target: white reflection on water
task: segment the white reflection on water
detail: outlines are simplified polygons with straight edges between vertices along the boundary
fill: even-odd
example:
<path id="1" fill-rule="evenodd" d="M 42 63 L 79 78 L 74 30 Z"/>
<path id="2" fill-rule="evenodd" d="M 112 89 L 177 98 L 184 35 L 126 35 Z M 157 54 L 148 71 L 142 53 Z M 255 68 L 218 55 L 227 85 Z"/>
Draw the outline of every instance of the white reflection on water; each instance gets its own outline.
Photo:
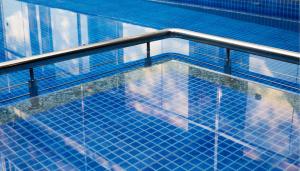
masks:
<path id="1" fill-rule="evenodd" d="M 37 113 L 57 107 L 63 104 L 68 104 L 72 101 L 80 99 L 80 107 L 82 114 L 82 121 L 79 125 L 85 128 L 85 109 L 96 105 L 97 101 L 85 104 L 85 99 L 96 94 L 103 92 L 109 93 L 113 89 L 118 89 L 113 91 L 111 95 L 126 97 L 120 99 L 122 105 L 127 105 L 133 112 L 129 114 L 138 115 L 148 115 L 156 117 L 186 132 L 190 131 L 189 126 L 204 131 L 204 134 L 214 134 L 214 166 L 216 170 L 219 169 L 218 163 L 222 161 L 219 157 L 222 150 L 227 150 L 228 143 L 232 143 L 232 146 L 237 147 L 237 151 L 229 152 L 241 158 L 246 157 L 261 162 L 268 159 L 267 163 L 286 170 L 288 169 L 295 170 L 300 168 L 288 160 L 289 157 L 296 161 L 299 156 L 299 114 L 295 113 L 294 98 L 299 97 L 294 94 L 272 89 L 258 84 L 251 83 L 236 79 L 230 79 L 226 76 L 222 76 L 218 74 L 213 75 L 212 73 L 194 66 L 174 61 L 170 61 L 150 67 L 140 69 L 117 75 L 115 80 L 113 77 L 104 78 L 97 81 L 84 84 L 80 87 L 73 87 L 73 91 L 69 89 L 64 90 L 60 93 L 42 96 L 44 103 L 44 108 L 40 109 Z M 73 148 L 80 153 L 94 159 L 99 163 L 107 167 L 121 169 L 119 166 L 108 164 L 105 159 L 89 150 L 87 147 L 73 139 L 77 135 L 69 135 L 61 134 L 52 127 L 32 116 L 27 116 L 25 104 L 20 104 L 16 106 L 12 106 L 12 112 L 20 118 L 24 119 L 48 132 L 52 133 L 59 137 L 67 145 Z M 198 95 L 197 90 L 201 91 L 207 87 L 196 85 L 205 85 L 200 83 L 204 80 L 210 81 L 211 88 L 217 93 L 208 93 L 209 99 L 215 99 L 214 104 L 204 103 L 201 105 L 214 105 L 217 110 L 211 111 L 213 114 L 212 126 L 206 123 L 202 123 L 189 117 L 191 108 L 198 109 L 193 106 L 198 104 L 189 102 L 190 99 Z M 226 100 L 226 96 L 230 96 L 235 97 L 242 95 L 248 95 L 239 99 L 243 106 L 238 107 L 245 108 L 244 112 L 234 113 L 231 122 L 237 122 L 244 125 L 242 127 L 228 124 L 229 120 L 220 119 L 224 114 L 221 110 L 221 106 L 238 105 L 230 101 Z M 232 135 L 231 131 L 236 129 L 244 134 Z M 193 91 L 189 91 L 190 86 L 197 86 L 197 89 Z M 65 100 L 57 104 L 57 99 L 63 97 Z M 190 76 L 197 77 L 198 80 L 191 81 Z M 241 88 L 237 86 L 247 84 L 247 88 Z M 222 129 L 222 125 L 229 125 L 228 129 Z M 88 136 L 84 130 L 81 135 Z M 234 120 L 237 118 L 242 118 L 245 120 Z M 56 102 L 51 105 L 51 99 Z M 231 91 L 227 91 L 230 87 Z M 140 113 L 133 113 L 137 111 Z"/>
<path id="2" fill-rule="evenodd" d="M 156 116 L 163 119 L 171 124 L 184 129 L 188 131 L 188 121 L 178 116 L 174 115 L 170 115 L 166 114 L 166 111 L 170 111 L 186 118 L 188 117 L 188 111 L 189 107 L 188 98 L 188 75 L 187 75 L 189 68 L 188 66 L 178 65 L 165 65 L 163 64 L 154 66 L 149 69 L 148 68 L 140 70 L 136 72 L 125 74 L 126 86 L 126 93 L 128 97 L 133 97 L 128 100 L 129 105 L 134 107 L 138 111 L 147 114 Z M 146 99 L 146 103 L 143 101 L 139 101 L 137 97 L 141 97 Z M 174 77 L 174 73 L 178 73 L 178 77 Z"/>
<path id="3" fill-rule="evenodd" d="M 3 0 L 2 5 L 3 14 L 0 14 L 2 18 L 3 16 L 4 33 L 0 33 L 0 34 L 4 34 L 6 48 L 10 51 L 17 52 L 16 55 L 9 52 L 7 52 L 7 58 L 9 59 L 13 59 L 24 56 L 28 56 L 31 55 L 30 40 L 30 33 L 28 17 L 27 7 L 28 6 L 16 1 L 7 0 Z"/>
<path id="4" fill-rule="evenodd" d="M 295 83 L 299 83 L 300 75 L 299 76 L 300 67 L 299 65 L 287 63 L 288 62 L 283 62 L 278 60 L 270 59 L 263 57 L 255 55 L 249 55 L 249 71 L 256 73 L 257 73 L 274 78 L 276 78 L 288 81 Z"/>
<path id="5" fill-rule="evenodd" d="M 285 155 L 296 154 L 300 152 L 298 148 L 291 143 L 294 139 L 293 134 L 300 136 L 300 121 L 299 114 L 297 114 L 296 107 L 297 103 L 295 98 L 300 98 L 294 95 L 277 90 L 260 86 L 256 86 L 258 84 L 248 83 L 249 92 L 254 92 L 261 95 L 261 99 L 256 101 L 252 94 L 248 95 L 247 102 L 245 122 L 246 125 L 244 130 L 245 134 L 245 139 L 249 142 L 254 144 L 258 144 L 266 149 Z"/>
<path id="6" fill-rule="evenodd" d="M 254 160 L 261 160 L 266 150 L 274 152 L 288 157 L 293 156 L 299 157 L 299 132 L 300 128 L 299 115 L 295 109 L 297 104 L 295 101 L 299 96 L 274 89 L 250 82 L 240 81 L 241 86 L 246 83 L 248 88 L 243 90 L 246 95 L 244 106 L 239 106 L 245 108 L 244 113 L 231 113 L 235 115 L 231 121 L 224 119 L 217 121 L 219 117 L 215 117 L 214 129 L 205 124 L 195 123 L 203 128 L 213 132 L 244 146 L 244 155 Z M 187 130 L 191 121 L 188 120 L 190 109 L 194 103 L 189 103 L 189 99 L 194 95 L 189 93 L 189 66 L 175 62 L 171 62 L 140 70 L 125 74 L 126 86 L 126 96 L 129 97 L 127 101 L 128 105 L 145 114 L 160 118 L 169 123 L 182 129 Z M 222 89 L 216 89 L 219 93 L 214 94 L 219 96 L 215 102 L 223 106 L 235 104 L 230 101 L 222 102 L 225 96 L 240 96 L 240 91 L 222 94 Z M 286 161 L 283 163 L 276 163 L 284 169 L 298 167 Z M 236 122 L 237 127 L 231 125 L 226 129 L 222 128 L 222 132 L 219 132 L 219 125 L 229 125 L 221 122 Z M 231 136 L 234 129 L 237 129 L 240 134 Z M 220 109 L 219 107 L 214 115 L 219 115 Z M 243 121 L 236 120 L 236 118 L 244 118 Z M 243 127 L 239 126 L 243 123 Z M 219 143 L 217 139 L 215 143 Z"/>
<path id="7" fill-rule="evenodd" d="M 133 46 L 125 48 L 124 47 L 123 53 L 124 51 L 124 61 L 125 63 L 142 59 L 146 57 L 147 50 L 146 49 L 146 44 L 142 44 L 140 45 Z M 135 25 L 126 23 L 124 23 L 122 24 L 123 28 L 123 37 L 130 37 L 155 31 L 156 29 L 145 27 Z M 157 42 L 151 42 L 151 52 L 155 52 L 151 54 L 153 55 L 158 54 L 161 54 L 161 45 L 160 41 L 155 41 Z"/>

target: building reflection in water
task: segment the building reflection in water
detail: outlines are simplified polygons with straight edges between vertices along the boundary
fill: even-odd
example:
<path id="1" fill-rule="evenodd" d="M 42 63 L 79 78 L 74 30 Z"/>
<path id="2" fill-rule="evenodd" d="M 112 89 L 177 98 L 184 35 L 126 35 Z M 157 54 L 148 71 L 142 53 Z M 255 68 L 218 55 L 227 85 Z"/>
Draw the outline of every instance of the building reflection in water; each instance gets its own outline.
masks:
<path id="1" fill-rule="evenodd" d="M 273 152 L 277 155 L 281 155 L 292 160 L 299 161 L 300 145 L 300 123 L 299 96 L 247 82 L 238 80 L 233 80 L 215 75 L 200 74 L 199 69 L 183 64 L 174 62 L 170 64 L 163 64 L 124 74 L 125 82 L 124 93 L 127 98 L 124 103 L 139 112 L 160 118 L 172 125 L 188 132 L 190 125 L 196 125 L 213 132 L 215 136 L 214 145 L 214 167 L 218 169 L 218 161 L 223 154 L 219 147 L 225 145 L 221 138 L 226 138 L 245 147 L 239 153 L 255 160 L 263 160 L 266 151 Z M 17 1 L 2 0 L 0 11 L 0 61 L 6 61 L 79 46 L 122 37 L 126 37 L 153 31 L 154 29 L 104 18 L 85 15 L 59 9 L 55 9 Z M 53 75 L 52 82 L 57 79 L 66 78 L 91 72 L 92 67 L 100 63 L 110 63 L 114 64 L 132 62 L 143 58 L 147 55 L 145 45 L 136 46 L 94 55 L 38 68 L 38 76 Z M 152 42 L 152 55 L 158 55 L 164 53 L 175 53 L 218 65 L 223 65 L 222 60 L 213 57 L 224 57 L 224 50 L 219 48 L 190 42 L 185 40 L 174 39 Z M 266 59 L 253 55 L 244 54 L 242 55 L 232 54 L 245 59 L 237 62 L 243 62 L 246 70 L 272 77 L 278 78 L 295 83 L 299 83 L 299 65 L 292 65 L 270 59 Z M 0 88 L 7 87 L 29 80 L 26 74 L 9 74 L 0 76 Z M 287 160 L 282 161 L 276 161 L 283 169 L 287 167 L 296 168 L 300 166 L 294 166 Z M 3 92 L 11 92 L 10 87 Z M 199 78 L 204 80 L 199 85 Z"/>
<path id="2" fill-rule="evenodd" d="M 155 29 L 145 27 L 103 18 L 99 18 L 59 9 L 55 9 L 22 2 L 6 0 L 1 0 L 1 45 L 0 50 L 2 55 L 0 61 L 4 61 L 75 47 L 82 45 L 87 44 L 154 31 Z M 285 122 L 295 115 L 294 122 L 299 116 L 296 111 L 292 111 L 292 107 L 288 106 L 289 101 L 285 99 L 283 94 L 272 89 L 268 91 L 263 91 L 264 95 L 261 100 L 257 100 L 252 102 L 250 107 L 245 107 L 238 110 L 242 113 L 249 113 L 244 121 L 238 122 L 236 126 L 246 129 L 252 130 L 257 125 L 263 124 L 266 128 L 270 128 L 274 127 L 270 133 L 276 133 L 277 137 L 273 141 L 278 141 L 279 146 L 273 146 L 266 143 L 261 143 L 265 148 L 269 148 L 284 154 L 288 153 L 287 147 L 289 136 L 283 132 L 279 135 L 277 128 L 286 127 Z M 193 108 L 189 103 L 189 95 L 188 86 L 181 85 L 183 82 L 188 81 L 188 77 L 183 80 L 170 79 L 167 75 L 174 69 L 164 67 L 157 71 L 145 71 L 142 76 L 146 78 L 144 82 L 128 85 L 127 91 L 143 96 L 155 99 L 153 104 L 157 105 L 163 109 L 176 112 L 185 117 L 188 117 L 188 110 Z M 109 62 L 113 63 L 128 62 L 134 61 L 145 57 L 146 51 L 145 45 L 139 45 L 120 50 L 108 52 L 104 59 L 102 54 L 98 54 L 55 64 L 52 66 L 41 67 L 39 70 L 41 75 L 55 75 L 54 79 L 59 78 L 65 78 L 90 72 L 90 67 L 98 63 L 98 58 L 102 58 L 100 62 Z M 153 55 L 157 55 L 163 53 L 176 53 L 193 57 L 198 59 L 201 49 L 203 54 L 210 54 L 214 56 L 223 56 L 222 50 L 218 48 L 209 46 L 192 44 L 193 43 L 183 40 L 173 39 L 171 40 L 158 41 L 152 43 Z M 266 60 L 252 55 L 246 64 L 249 63 L 249 71 L 260 73 L 269 76 L 286 79 L 292 82 L 297 82 L 299 75 L 293 76 L 299 70 L 299 66 L 295 66 L 289 67 L 281 62 L 274 61 L 270 59 Z M 195 107 L 196 111 L 204 111 L 214 107 L 215 97 L 209 97 L 204 92 L 198 93 L 199 106 Z M 13 74 L 12 77 L 8 76 L 1 76 L 1 87 L 8 87 L 21 81 L 28 81 L 27 77 L 16 81 Z M 178 118 L 169 118 L 170 122 L 176 125 L 181 125 L 182 128 L 187 129 L 187 123 L 185 123 Z M 243 135 L 249 139 L 256 137 L 255 141 L 266 141 L 263 135 L 259 135 Z M 249 97 L 245 96 L 237 101 L 245 106 L 249 106 Z M 277 96 L 278 102 L 270 102 L 263 97 L 268 96 Z M 231 117 L 223 116 L 221 111 L 220 116 L 220 121 L 226 121 L 230 122 Z M 136 102 L 134 105 L 140 110 L 144 110 L 142 102 Z M 152 85 L 153 79 L 157 79 L 161 81 L 161 85 Z M 189 73 L 188 67 L 180 67 L 181 72 Z M 288 111 L 289 115 L 285 115 L 281 116 L 279 110 Z M 267 105 L 273 112 L 267 112 L 263 110 Z M 292 77 L 284 77 L 279 73 L 288 73 Z M 156 108 L 151 108 L 147 113 L 153 113 Z M 214 116 L 204 116 L 208 119 L 214 120 Z M 252 107 L 260 109 L 255 112 L 251 111 Z M 275 106 L 284 106 L 285 110 Z M 203 60 L 213 61 L 207 57 Z M 226 99 L 226 93 L 224 93 L 222 98 Z M 175 94 L 170 94 L 170 90 L 177 93 Z M 250 122 L 255 119 L 257 122 Z M 181 104 L 180 109 L 177 104 Z M 247 124 L 248 119 L 251 124 Z M 207 105 L 213 105 L 208 108 Z M 158 73 L 162 74 L 158 77 Z M 194 102 L 190 104 L 198 104 Z M 270 103 L 274 105 L 270 107 Z M 222 130 L 222 122 L 220 126 Z M 297 127 L 296 123 L 293 127 Z M 246 124 L 248 128 L 244 128 Z M 155 92 L 158 94 L 151 94 Z M 223 110 L 221 103 L 221 110 Z M 229 124 L 236 124 L 232 122 Z M 292 128 L 285 128 L 288 130 Z"/>
<path id="3" fill-rule="evenodd" d="M 0 13 L 1 17 L 0 36 L 0 55 L 0 61 L 6 61 L 29 56 L 60 50 L 122 37 L 126 37 L 154 31 L 156 29 L 145 27 L 142 22 L 141 25 L 132 24 L 102 17 L 91 16 L 70 11 L 31 4 L 18 1 L 2 0 L 0 2 L 2 7 Z M 94 55 L 41 67 L 37 69 L 37 77 L 44 78 L 51 76 L 49 83 L 53 83 L 62 78 L 69 78 L 92 72 L 96 66 L 106 64 L 116 64 L 130 62 L 146 57 L 146 45 L 135 46 Z M 151 53 L 153 56 L 167 53 L 177 54 L 204 63 L 220 67 L 224 67 L 224 49 L 178 39 L 167 39 L 167 40 L 151 42 Z M 254 74 L 265 75 L 269 77 L 282 79 L 294 83 L 299 83 L 299 66 L 259 57 L 254 55 L 233 53 L 233 62 L 239 63 L 233 66 L 235 70 L 249 71 Z M 14 73 L 0 76 L 0 88 L 4 88 L 0 92 L 11 93 L 15 85 L 28 82 L 28 71 L 18 73 Z"/>

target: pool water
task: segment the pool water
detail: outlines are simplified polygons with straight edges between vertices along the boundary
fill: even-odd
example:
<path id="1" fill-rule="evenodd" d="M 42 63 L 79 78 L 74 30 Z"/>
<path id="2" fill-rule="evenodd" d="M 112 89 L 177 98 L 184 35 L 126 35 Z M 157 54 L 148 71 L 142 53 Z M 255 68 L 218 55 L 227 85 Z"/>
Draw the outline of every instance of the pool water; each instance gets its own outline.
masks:
<path id="1" fill-rule="evenodd" d="M 120 1 L 116 0 L 108 1 L 89 1 L 84 3 L 77 1 L 48 1 L 38 0 L 25 2 L 21 1 L 1 0 L 2 12 L 0 34 L 0 58 L 1 62 L 80 46 L 122 37 L 127 37 L 146 33 L 165 28 L 173 27 L 186 29 L 261 44 L 294 51 L 299 51 L 299 23 L 285 20 L 274 20 L 269 18 L 250 16 L 216 10 L 194 9 L 141 0 Z M 126 63 L 145 57 L 146 51 L 146 45 L 142 45 L 84 57 L 51 65 L 39 67 L 34 70 L 38 83 L 40 94 L 64 87 L 60 85 L 78 80 L 86 76 L 90 76 L 103 71 L 101 66 L 106 65 L 114 66 L 121 63 Z M 300 66 L 264 58 L 254 55 L 237 52 L 232 52 L 233 71 L 243 70 L 235 75 L 265 83 L 275 87 L 290 91 L 299 92 Z M 184 40 L 173 39 L 151 43 L 151 55 L 155 57 L 161 55 L 173 57 L 175 54 L 186 59 L 201 62 L 203 67 L 221 71 L 226 57 L 224 49 Z M 17 102 L 30 96 L 28 87 L 29 71 L 21 71 L 0 76 L 0 106 Z"/>
<path id="2" fill-rule="evenodd" d="M 296 170 L 300 170 L 300 123 L 299 94 L 281 90 L 257 83 L 230 76 L 193 65 L 174 60 L 170 60 L 147 67 L 142 67 L 96 80 L 20 102 L 14 105 L 1 108 L 0 133 L 1 168 L 9 168 L 25 170 L 40 169 L 61 170 Z"/>
<path id="3" fill-rule="evenodd" d="M 88 1 L 84 3 L 80 0 L 61 0 L 57 1 L 35 0 L 23 0 L 23 5 L 29 5 L 33 6 L 37 4 L 55 9 L 57 8 L 64 9 L 69 12 L 84 14 L 89 16 L 104 17 L 102 18 L 133 24 L 139 26 L 157 29 L 172 28 L 179 28 L 221 36 L 240 40 L 289 50 L 294 51 L 300 51 L 299 41 L 300 33 L 300 21 L 298 20 L 291 21 L 283 19 L 279 20 L 268 18 L 261 16 L 244 15 L 240 13 L 223 12 L 219 10 L 211 10 L 200 8 L 193 9 L 182 6 L 165 4 L 146 0 L 132 0 L 128 1 L 120 0 L 112 0 L 108 1 L 104 0 L 92 1 Z M 110 27 L 110 30 L 116 30 L 116 27 Z M 100 31 L 101 34 L 108 30 Z M 73 18 L 74 17 L 64 15 L 67 17 Z M 52 14 L 52 9 L 50 13 Z M 134 32 L 139 33 L 139 31 Z"/>
<path id="4" fill-rule="evenodd" d="M 151 43 L 151 60 L 154 65 L 146 65 L 146 44 L 91 55 L 50 65 L 34 68 L 34 72 L 39 96 L 33 98 L 28 84 L 29 76 L 28 70 L 7 74 L 0 76 L 0 169 L 7 170 L 193 170 L 288 170 L 295 171 L 300 169 L 300 95 L 300 66 L 265 58 L 255 55 L 232 51 L 232 77 L 224 74 L 225 49 L 179 39 L 168 39 Z M 71 48 L 113 39 L 138 35 L 166 28 L 181 28 L 274 47 L 299 52 L 300 21 L 286 20 L 215 10 L 164 4 L 145 0 L 100 0 L 96 1 L 62 0 L 57 1 L 35 0 L 0 0 L 0 62 Z"/>
<path id="5" fill-rule="evenodd" d="M 245 15 L 238 13 L 223 12 L 218 10 L 196 9 L 187 8 L 180 6 L 168 5 L 145 0 L 133 0 L 127 1 L 113 0 L 109 1 L 103 0 L 85 2 L 74 0 L 71 1 L 67 0 L 54 1 L 36 0 L 21 1 L 9 0 L 1 0 L 0 2 L 2 7 L 0 25 L 0 50 L 1 56 L 0 61 L 5 61 L 69 48 L 117 38 L 141 34 L 159 29 L 170 28 L 180 28 L 225 37 L 269 46 L 299 52 L 300 50 L 299 42 L 300 32 L 299 33 L 300 26 L 299 21 L 279 20 L 256 16 Z"/>

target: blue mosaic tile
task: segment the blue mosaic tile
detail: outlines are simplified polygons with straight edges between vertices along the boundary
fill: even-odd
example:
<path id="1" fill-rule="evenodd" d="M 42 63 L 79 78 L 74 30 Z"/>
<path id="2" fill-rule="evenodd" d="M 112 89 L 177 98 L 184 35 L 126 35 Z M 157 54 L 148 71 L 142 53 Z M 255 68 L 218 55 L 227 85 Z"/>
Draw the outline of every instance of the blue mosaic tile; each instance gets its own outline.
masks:
<path id="1" fill-rule="evenodd" d="M 299 20 L 299 13 L 300 5 L 299 1 L 288 0 L 284 1 L 275 0 L 269 1 L 260 0 L 254 1 L 235 1 L 231 0 L 227 1 L 215 0 L 206 0 L 202 1 L 198 0 L 152 0 L 155 1 L 165 3 L 173 3 L 179 5 L 186 5 L 194 7 L 207 7 L 220 9 L 225 10 L 230 10 L 236 12 L 240 12 L 251 13 L 255 15 L 262 15 L 284 19 Z"/>
<path id="2" fill-rule="evenodd" d="M 7 119 L 2 115 L 0 130 L 0 143 L 2 164 L 6 161 L 16 168 L 34 170 L 38 169 L 63 170 L 77 169 L 82 170 L 225 170 L 298 170 L 300 166 L 299 145 L 299 130 L 297 116 L 299 112 L 295 105 L 299 100 L 299 94 L 291 93 L 270 88 L 263 85 L 233 78 L 229 85 L 227 81 L 229 77 L 191 65 L 175 61 L 171 61 L 107 77 L 46 95 L 40 97 L 40 106 L 34 109 L 28 108 L 31 104 L 29 100 L 0 109 L 12 119 Z M 213 110 L 204 112 L 197 106 L 207 107 L 214 106 Z M 61 98 L 61 102 L 53 101 L 57 97 Z M 260 94 L 261 98 L 257 98 L 256 94 Z"/>
<path id="3" fill-rule="evenodd" d="M 16 38 L 8 36 L 0 36 L 1 42 L 0 50 L 1 56 L 0 62 L 64 49 L 112 39 L 140 34 L 159 29 L 173 27 L 187 29 L 251 42 L 295 51 L 299 51 L 298 31 L 299 25 L 286 21 L 279 22 L 271 19 L 241 16 L 237 18 L 225 12 L 196 10 L 146 1 L 122 1 L 115 11 L 114 1 L 97 1 L 82 3 L 74 1 L 57 1 L 49 3 L 44 1 L 30 1 L 31 3 L 1 0 L 4 11 L 1 11 L 2 18 L 0 22 L 6 28 L 0 31 L 4 35 L 10 35 L 10 29 L 21 34 Z M 78 84 L 83 79 L 89 79 L 99 72 L 104 73 L 112 69 L 120 69 L 115 65 L 143 58 L 145 54 L 145 46 L 141 45 L 134 48 L 116 50 L 56 64 L 34 68 L 40 95 L 41 94 Z M 272 86 L 299 92 L 299 67 L 274 61 L 270 61 L 253 55 L 232 52 L 233 62 L 233 75 L 268 84 Z M 225 54 L 224 49 L 192 42 L 184 42 L 184 46 L 188 46 L 187 52 L 170 52 L 181 57 L 187 57 L 182 60 L 205 67 L 219 71 L 223 71 Z M 30 97 L 28 86 L 28 71 L 23 71 L 0 76 L 0 104 L 3 105 L 16 102 Z M 24 25 L 24 28 L 14 27 L 15 22 L 23 19 L 5 10 L 12 6 L 16 7 L 11 11 L 20 12 L 28 18 L 28 25 Z M 162 42 L 159 46 L 153 45 L 153 53 L 168 55 L 170 47 L 166 46 L 171 42 Z M 65 18 L 70 26 L 62 30 L 59 22 L 61 18 Z M 67 32 L 67 41 L 60 40 L 61 34 Z M 258 62 L 265 62 L 266 66 L 255 67 Z M 151 9 L 155 9 L 155 13 L 160 17 L 153 17 Z M 100 11 L 98 6 L 108 6 Z M 271 69 L 271 76 L 265 73 Z M 69 10 L 58 9 L 56 8 L 66 8 Z M 144 14 L 136 16 L 136 13 Z M 196 20 L 202 20 L 195 24 Z M 135 6 L 141 7 L 136 10 Z M 168 13 L 164 12 L 168 8 Z M 11 17 L 16 18 L 11 21 Z M 39 3 L 44 5 L 35 5 Z M 131 54 L 137 53 L 137 56 Z"/>

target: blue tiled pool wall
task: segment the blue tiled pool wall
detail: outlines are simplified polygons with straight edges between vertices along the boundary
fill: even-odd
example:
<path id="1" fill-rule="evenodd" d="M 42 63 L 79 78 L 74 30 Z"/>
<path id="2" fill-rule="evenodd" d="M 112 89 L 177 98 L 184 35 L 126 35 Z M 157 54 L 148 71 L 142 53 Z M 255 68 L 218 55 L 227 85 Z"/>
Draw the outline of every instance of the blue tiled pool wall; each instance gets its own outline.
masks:
<path id="1" fill-rule="evenodd" d="M 146 52 L 145 54 L 146 45 L 140 45 L 135 47 L 131 47 L 130 51 L 134 53 L 133 57 L 126 49 L 122 49 L 99 54 L 92 55 L 85 57 L 52 65 L 43 66 L 35 69 L 35 74 L 37 79 L 39 94 L 41 94 L 78 84 L 84 80 L 84 82 L 105 76 L 107 72 L 121 72 L 121 68 L 130 65 L 136 66 L 139 62 L 143 66 L 145 63 Z M 268 60 L 260 57 L 238 52 L 232 52 L 232 74 L 241 77 L 270 85 L 279 88 L 299 93 L 299 66 L 294 65 L 274 60 Z M 156 54 L 152 58 L 157 61 L 168 59 L 174 59 L 194 64 L 224 73 L 225 56 L 225 49 L 208 45 L 176 39 L 162 41 L 165 43 L 160 44 L 161 42 L 152 43 L 152 53 Z M 15 73 L 1 76 L 1 104 L 3 105 L 21 100 L 29 97 L 28 81 L 29 79 L 29 71 L 22 71 Z M 173 45 L 166 48 L 158 53 L 154 50 L 160 49 L 164 49 L 160 46 L 173 43 Z M 178 46 L 186 48 L 174 50 Z M 143 51 L 136 56 L 136 51 Z"/>
<path id="2" fill-rule="evenodd" d="M 299 22 L 300 5 L 300 1 L 298 0 L 225 0 L 227 1 L 221 0 L 155 0 L 153 1 L 166 2 L 171 2 L 180 4 L 191 5 L 196 5 L 202 7 L 209 7 L 214 8 L 234 11 L 239 12 L 251 13 L 257 15 L 262 15 L 279 18 L 282 19 L 288 19 L 295 20 Z"/>
<path id="3" fill-rule="evenodd" d="M 34 69 L 36 79 L 38 94 L 40 95 L 58 90 L 77 85 L 82 83 L 87 82 L 104 77 L 122 72 L 125 72 L 137 68 L 147 66 L 147 60 L 142 56 L 138 59 L 128 62 L 116 61 L 115 56 L 109 56 L 109 53 L 97 55 L 95 61 L 91 56 L 78 59 L 80 66 L 87 64 L 90 66 L 83 68 L 84 67 L 72 66 L 72 67 L 80 71 L 75 73 L 71 71 L 66 71 L 60 70 L 57 64 L 45 66 Z M 5 76 L 1 76 L 1 82 L 3 86 L 0 90 L 0 106 L 15 103 L 21 100 L 26 99 L 31 97 L 30 93 L 29 84 L 29 72 L 30 71 L 26 70 L 15 73 L 9 74 Z M 153 64 L 161 62 L 173 59 L 167 54 L 162 54 L 154 57 L 151 61 Z M 72 65 L 72 62 L 68 61 L 58 64 L 59 65 Z M 104 63 L 103 60 L 107 60 Z M 120 52 L 119 50 L 116 52 Z"/>
<path id="4" fill-rule="evenodd" d="M 145 65 L 145 55 L 138 56 L 138 58 L 132 61 L 124 62 L 124 59 L 122 55 L 123 51 L 121 50 L 114 51 L 81 58 L 77 60 L 78 65 L 72 65 L 72 61 L 68 61 L 58 64 L 41 67 L 35 69 L 35 73 L 37 80 L 38 90 L 39 94 L 43 94 L 64 88 L 76 85 L 109 75 L 121 72 Z M 291 72 L 286 74 L 286 70 L 282 69 L 282 73 L 273 71 L 281 67 L 286 67 L 285 63 L 273 61 L 269 65 L 261 66 L 266 68 L 257 71 L 256 68 L 249 70 L 249 55 L 245 54 L 233 55 L 232 75 L 263 83 L 271 86 L 290 91 L 300 93 L 299 86 L 299 71 L 297 74 L 297 67 L 291 68 L 290 66 Z M 190 53 L 187 55 L 179 52 L 175 53 L 165 53 L 158 55 L 152 57 L 153 62 L 158 62 L 173 59 L 193 64 L 221 72 L 224 72 L 225 54 L 225 50 L 221 48 L 190 42 Z M 1 99 L 1 105 L 4 105 L 17 102 L 30 97 L 28 85 L 29 75 L 29 71 L 20 71 L 22 72 L 1 76 L 4 85 L 1 89 L 0 95 Z M 61 65 L 67 65 L 74 69 L 71 70 L 65 70 L 61 69 Z M 243 65 L 237 63 L 243 61 Z M 250 66 L 256 65 L 258 63 L 254 63 Z M 286 77 L 290 74 L 290 78 Z M 197 49 L 196 52 L 193 50 Z M 268 74 L 265 73 L 266 70 Z"/>
<path id="5" fill-rule="evenodd" d="M 213 169 L 217 157 L 217 169 L 222 170 L 236 170 L 240 169 L 249 170 L 256 168 L 258 170 L 283 169 L 291 166 L 279 163 L 293 164 L 297 167 L 299 163 L 299 154 L 297 157 L 297 144 L 285 149 L 287 151 L 277 151 L 267 146 L 268 140 L 262 138 L 276 136 L 271 134 L 265 134 L 266 126 L 257 124 L 255 128 L 246 124 L 252 123 L 251 116 L 256 114 L 250 112 L 246 107 L 258 103 L 259 100 L 246 94 L 230 88 L 221 86 L 195 77 L 171 72 L 164 73 L 156 72 L 142 82 L 148 83 L 140 85 L 139 81 L 129 83 L 139 85 L 139 89 L 135 91 L 126 85 L 99 93 L 89 97 L 84 97 L 84 112 L 82 108 L 82 101 L 78 100 L 51 109 L 33 116 L 0 126 L 1 137 L 0 146 L 5 154 L 7 161 L 12 161 L 17 167 L 26 168 L 48 167 L 54 170 L 63 169 L 80 168 L 90 170 L 102 170 L 103 168 L 120 167 L 124 169 L 157 170 L 161 168 L 168 170 L 174 170 L 178 168 L 185 170 L 198 167 L 194 170 L 205 169 Z M 188 115 L 165 110 L 164 101 L 176 105 L 176 101 L 172 101 L 171 96 L 160 96 L 171 90 L 163 82 L 172 77 L 178 91 L 188 91 Z M 286 139 L 291 134 L 292 139 L 283 145 L 291 144 L 295 139 L 292 129 L 296 128 L 290 125 L 291 117 L 290 113 L 282 122 L 281 127 Z M 271 116 L 267 116 L 273 123 L 269 131 L 275 131 L 279 123 Z M 153 88 L 153 94 L 146 96 L 139 96 L 139 92 Z M 233 138 L 229 139 L 223 136 L 219 136 L 216 144 L 216 136 L 221 134 L 211 131 L 216 129 Z M 253 142 L 247 133 L 259 136 L 262 141 Z M 26 156 L 35 151 L 34 159 L 29 155 L 24 162 L 19 157 Z M 96 163 L 94 156 L 101 156 L 103 163 Z M 222 92 L 222 99 L 218 101 L 219 88 Z M 178 125 L 173 122 L 175 118 L 182 121 Z M 138 104 L 144 108 L 134 108 L 134 104 Z M 63 161 L 64 165 L 57 165 L 56 161 Z M 154 84 L 146 81 L 155 80 Z M 216 157 L 215 151 L 216 146 L 218 150 Z M 160 109 L 155 112 L 150 112 L 155 109 Z M 149 101 L 154 101 L 158 103 L 149 103 Z M 272 113 L 276 116 L 280 113 Z M 244 147 L 245 143 L 250 145 Z M 80 150 L 84 149 L 85 154 Z M 219 105 L 219 110 L 215 107 Z"/>
<path id="6" fill-rule="evenodd" d="M 300 83 L 300 66 L 298 65 L 266 58 L 259 56 L 241 52 L 235 51 L 231 51 L 231 59 L 232 64 L 231 66 L 233 75 L 263 83 L 276 87 L 300 93 L 299 87 Z M 188 56 L 180 56 L 186 60 L 204 67 L 221 72 L 225 71 L 224 67 L 226 62 L 226 49 L 208 45 L 192 42 L 189 44 L 190 50 Z"/>

